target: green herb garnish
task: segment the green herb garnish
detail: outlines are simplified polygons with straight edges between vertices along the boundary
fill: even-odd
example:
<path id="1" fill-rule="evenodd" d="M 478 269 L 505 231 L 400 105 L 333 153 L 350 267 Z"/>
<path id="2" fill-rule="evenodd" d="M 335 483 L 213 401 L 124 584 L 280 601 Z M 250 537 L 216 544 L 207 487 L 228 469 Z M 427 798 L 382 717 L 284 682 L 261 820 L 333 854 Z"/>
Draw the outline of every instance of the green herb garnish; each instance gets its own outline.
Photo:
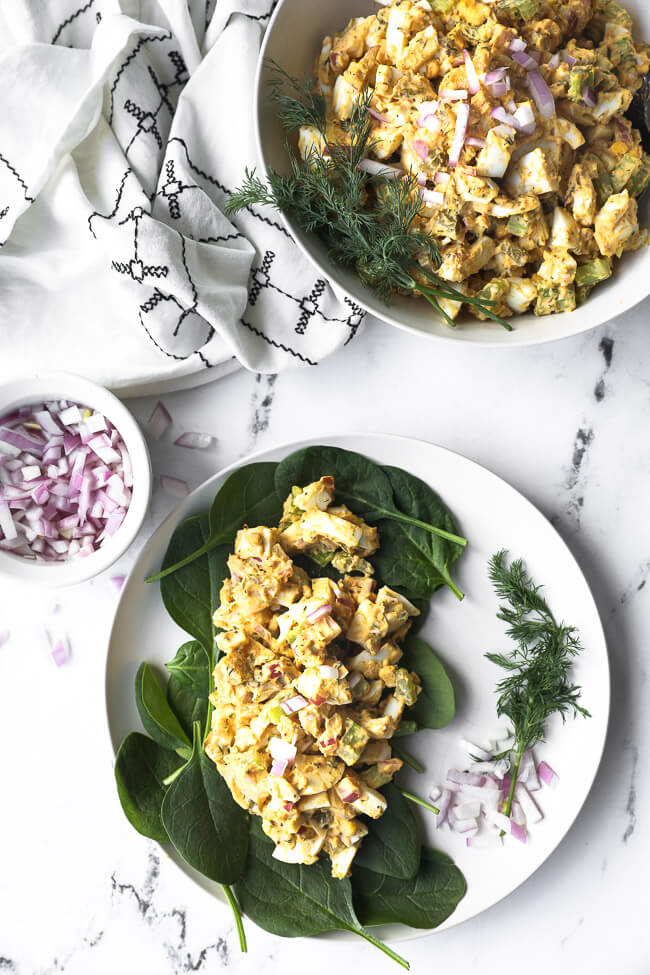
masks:
<path id="1" fill-rule="evenodd" d="M 487 652 L 486 657 L 508 673 L 498 684 L 497 714 L 511 720 L 515 741 L 513 748 L 506 753 L 514 755 L 511 773 L 511 784 L 504 810 L 505 816 L 510 814 L 522 754 L 545 738 L 546 723 L 553 714 L 560 713 L 564 722 L 568 714 L 590 716 L 589 712 L 579 704 L 581 688 L 571 682 L 569 674 L 574 658 L 583 650 L 576 628 L 557 621 L 540 592 L 541 587 L 533 583 L 521 559 L 513 561 L 509 567 L 506 563 L 507 551 L 501 550 L 489 560 L 489 575 L 497 595 L 507 602 L 499 607 L 497 617 L 507 624 L 506 634 L 518 644 L 510 654 Z"/>
<path id="2" fill-rule="evenodd" d="M 364 88 L 355 102 L 349 121 L 344 123 L 346 142 L 330 142 L 327 137 L 326 106 L 323 96 L 313 91 L 311 79 L 299 81 L 274 64 L 276 77 L 271 84 L 272 98 L 278 105 L 280 122 L 289 133 L 305 125 L 316 129 L 324 143 L 323 154 L 312 148 L 305 159 L 296 156 L 286 143 L 292 171 L 286 176 L 269 167 L 266 182 L 247 169 L 243 185 L 231 194 L 225 210 L 231 215 L 254 205 L 267 205 L 294 217 L 305 230 L 318 234 L 325 242 L 329 257 L 337 264 L 354 268 L 362 282 L 388 304 L 395 292 L 420 295 L 426 299 L 452 328 L 456 324 L 439 303 L 445 300 L 459 301 L 470 305 L 508 330 L 512 327 L 491 309 L 492 302 L 465 295 L 419 262 L 426 258 L 434 268 L 440 267 L 441 259 L 434 236 L 416 227 L 415 222 L 425 205 L 419 191 L 417 174 L 411 172 L 397 179 L 383 174 L 372 175 L 359 168 L 359 164 L 373 151 L 372 120 L 368 112 L 373 91 Z"/>

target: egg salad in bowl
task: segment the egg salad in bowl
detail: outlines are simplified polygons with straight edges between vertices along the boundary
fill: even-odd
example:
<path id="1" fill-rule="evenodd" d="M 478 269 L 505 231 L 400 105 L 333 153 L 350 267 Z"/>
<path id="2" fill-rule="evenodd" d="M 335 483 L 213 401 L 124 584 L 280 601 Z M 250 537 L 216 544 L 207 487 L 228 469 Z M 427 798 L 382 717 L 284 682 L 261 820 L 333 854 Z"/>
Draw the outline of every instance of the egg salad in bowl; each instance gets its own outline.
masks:
<path id="1" fill-rule="evenodd" d="M 609 278 L 618 257 L 647 243 L 647 232 L 638 226 L 637 199 L 650 183 L 650 158 L 643 151 L 640 134 L 625 115 L 649 68 L 649 47 L 633 37 L 631 17 L 615 0 L 421 0 L 394 0 L 367 17 L 354 17 L 340 33 L 325 37 L 316 67 L 314 87 L 326 104 L 326 128 L 302 125 L 298 147 L 305 161 L 328 151 L 328 144 L 349 145 L 353 109 L 365 92 L 372 127 L 364 166 L 373 173 L 417 174 L 416 192 L 423 202 L 413 226 L 434 238 L 439 259 L 423 251 L 418 263 L 461 292 L 457 300 L 439 299 L 448 318 L 455 319 L 463 308 L 462 294 L 482 300 L 503 319 L 532 309 L 536 316 L 574 310 L 599 283 Z"/>

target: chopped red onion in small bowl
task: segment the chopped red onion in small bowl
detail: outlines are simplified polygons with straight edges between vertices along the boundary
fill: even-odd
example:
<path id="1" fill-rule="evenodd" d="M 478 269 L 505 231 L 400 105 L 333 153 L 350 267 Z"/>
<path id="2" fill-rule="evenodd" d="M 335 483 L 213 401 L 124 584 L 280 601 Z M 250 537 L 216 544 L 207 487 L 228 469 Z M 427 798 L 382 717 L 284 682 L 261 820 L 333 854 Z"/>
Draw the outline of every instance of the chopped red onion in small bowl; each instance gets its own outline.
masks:
<path id="1" fill-rule="evenodd" d="M 124 405 L 108 391 L 82 378 L 63 374 L 14 381 L 0 387 L 0 571 L 15 577 L 57 585 L 82 581 L 107 568 L 127 549 L 143 522 L 151 493 L 151 468 L 142 432 Z"/>

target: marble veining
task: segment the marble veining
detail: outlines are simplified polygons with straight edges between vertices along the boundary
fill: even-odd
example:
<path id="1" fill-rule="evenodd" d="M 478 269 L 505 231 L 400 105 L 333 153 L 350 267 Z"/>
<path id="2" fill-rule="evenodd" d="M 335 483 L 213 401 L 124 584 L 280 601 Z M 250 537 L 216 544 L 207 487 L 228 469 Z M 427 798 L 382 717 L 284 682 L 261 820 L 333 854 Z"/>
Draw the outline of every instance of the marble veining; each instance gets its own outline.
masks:
<path id="1" fill-rule="evenodd" d="M 647 513 L 650 478 L 650 351 L 647 340 L 648 300 L 623 319 L 569 340 L 535 348 L 486 350 L 453 344 L 437 346 L 372 321 L 352 345 L 319 368 L 268 377 L 239 372 L 209 386 L 162 397 L 174 418 L 173 430 L 151 446 L 156 486 L 146 524 L 132 551 L 104 575 L 82 586 L 53 593 L 4 584 L 0 590 L 0 631 L 10 635 L 0 650 L 0 708 L 4 757 L 1 800 L 0 971 L 22 975 L 176 975 L 219 972 L 331 974 L 333 967 L 395 974 L 395 965 L 358 940 L 278 940 L 247 924 L 249 955 L 241 956 L 230 912 L 190 882 L 155 844 L 134 833 L 124 820 L 115 793 L 103 706 L 103 669 L 106 638 L 118 596 L 110 577 L 128 571 L 138 548 L 177 502 L 160 490 L 160 473 L 183 477 L 191 487 L 244 454 L 282 441 L 318 438 L 319 433 L 378 431 L 406 434 L 439 443 L 485 464 L 526 494 L 552 520 L 577 557 L 595 595 L 607 634 L 612 672 L 612 711 L 604 758 L 593 789 L 577 821 L 556 852 L 524 886 L 494 908 L 462 926 L 400 945 L 417 974 L 446 969 L 469 975 L 503 975 L 506 956 L 528 975 L 590 971 L 588 975 L 610 975 L 613 965 L 626 975 L 649 975 L 650 955 L 646 869 L 650 858 L 650 831 L 642 812 L 650 801 L 650 711 L 647 705 L 648 619 L 650 615 L 650 523 Z M 173 440 L 184 430 L 203 430 L 217 436 L 215 447 L 203 452 L 174 447 Z M 72 653 L 66 666 L 56 669 L 49 656 L 51 638 L 62 633 Z M 132 400 L 134 414 L 144 425 L 157 397 Z"/>

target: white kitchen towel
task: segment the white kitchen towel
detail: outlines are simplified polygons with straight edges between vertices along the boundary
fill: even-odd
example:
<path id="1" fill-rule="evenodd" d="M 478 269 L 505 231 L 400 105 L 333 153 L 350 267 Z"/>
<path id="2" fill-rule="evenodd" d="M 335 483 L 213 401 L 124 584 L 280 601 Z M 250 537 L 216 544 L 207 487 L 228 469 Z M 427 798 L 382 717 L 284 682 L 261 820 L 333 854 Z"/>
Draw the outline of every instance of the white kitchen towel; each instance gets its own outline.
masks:
<path id="1" fill-rule="evenodd" d="M 271 373 L 290 367 L 314 365 L 352 339 L 364 318 L 361 308 L 334 293 L 303 257 L 274 211 L 262 207 L 245 211 L 232 222 L 221 212 L 231 190 L 241 182 L 245 167 L 256 163 L 253 130 L 254 76 L 262 35 L 276 3 L 269 0 L 202 0 L 2 0 L 0 14 L 0 379 L 31 368 L 68 368 L 124 391 L 206 381 L 239 363 L 255 371 Z"/>

